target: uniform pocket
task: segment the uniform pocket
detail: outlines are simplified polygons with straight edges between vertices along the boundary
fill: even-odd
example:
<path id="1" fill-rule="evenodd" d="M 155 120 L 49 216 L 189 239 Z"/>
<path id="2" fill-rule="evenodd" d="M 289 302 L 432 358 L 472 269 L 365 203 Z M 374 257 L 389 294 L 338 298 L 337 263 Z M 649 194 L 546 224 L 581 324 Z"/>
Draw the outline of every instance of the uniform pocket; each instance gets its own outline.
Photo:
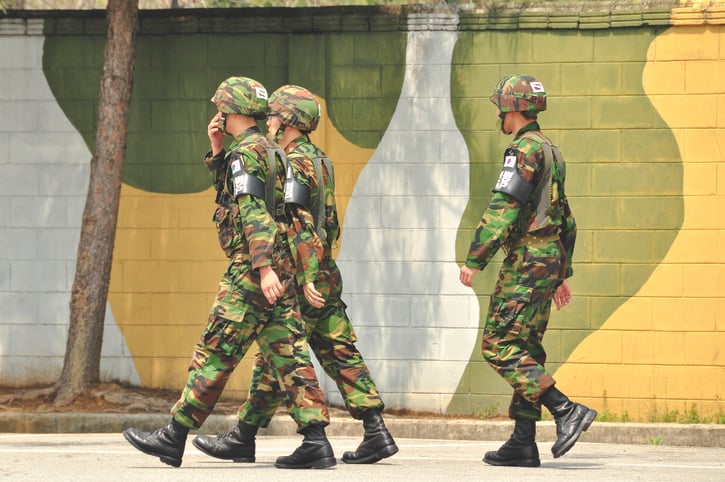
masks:
<path id="1" fill-rule="evenodd" d="M 237 244 L 240 236 L 235 221 L 238 216 L 239 211 L 237 206 L 233 205 L 229 208 L 219 205 L 215 211 L 213 217 L 217 230 L 219 243 L 222 250 L 229 256 Z"/>
<path id="2" fill-rule="evenodd" d="M 526 306 L 530 303 L 532 289 L 522 286 L 517 286 L 514 292 L 511 293 L 505 298 L 494 297 L 491 302 L 490 314 L 488 320 L 489 326 L 487 326 L 487 331 L 493 331 L 499 334 L 501 338 L 518 336 L 522 332 L 522 327 L 525 323 L 525 318 Z"/>

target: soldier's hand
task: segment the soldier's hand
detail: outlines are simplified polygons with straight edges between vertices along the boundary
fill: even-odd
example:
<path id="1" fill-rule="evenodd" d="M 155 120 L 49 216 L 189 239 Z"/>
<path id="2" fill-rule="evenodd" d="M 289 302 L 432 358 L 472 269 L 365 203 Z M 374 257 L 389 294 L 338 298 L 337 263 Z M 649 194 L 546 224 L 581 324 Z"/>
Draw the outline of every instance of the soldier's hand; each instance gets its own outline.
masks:
<path id="1" fill-rule="evenodd" d="M 208 136 L 211 142 L 211 147 L 212 155 L 216 155 L 222 150 L 223 146 L 223 142 L 225 134 L 218 128 L 218 124 L 219 118 L 221 114 L 218 112 L 211 120 L 208 125 Z"/>
<path id="2" fill-rule="evenodd" d="M 303 285 L 303 290 L 305 297 L 310 304 L 311 305 L 316 308 L 321 308 L 324 304 L 325 300 L 321 293 L 317 291 L 313 282 L 309 282 Z"/>
<path id="3" fill-rule="evenodd" d="M 557 289 L 554 295 L 554 302 L 556 306 L 557 310 L 559 310 L 564 307 L 568 305 L 571 300 L 571 296 L 572 296 L 567 280 L 564 280 L 560 286 Z"/>
<path id="4" fill-rule="evenodd" d="M 261 289 L 267 300 L 270 304 L 274 304 L 282 292 L 282 286 L 277 275 L 271 267 L 272 266 L 264 266 L 259 268 L 261 279 Z"/>
<path id="5" fill-rule="evenodd" d="M 473 277 L 478 273 L 478 269 L 468 267 L 464 264 L 460 270 L 460 275 L 459 279 L 463 285 L 468 287 L 472 287 Z"/>

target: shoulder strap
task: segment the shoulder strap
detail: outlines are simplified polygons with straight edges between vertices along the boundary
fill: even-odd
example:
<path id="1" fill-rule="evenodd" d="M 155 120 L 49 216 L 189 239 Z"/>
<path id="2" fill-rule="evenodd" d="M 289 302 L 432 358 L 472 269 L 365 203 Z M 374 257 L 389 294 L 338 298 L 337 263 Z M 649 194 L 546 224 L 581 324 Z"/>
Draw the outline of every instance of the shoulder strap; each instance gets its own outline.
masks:
<path id="1" fill-rule="evenodd" d="M 544 170 L 541 177 L 530 198 L 535 203 L 536 211 L 536 215 L 534 223 L 537 226 L 542 226 L 546 221 L 551 203 L 552 195 L 551 191 L 552 187 L 552 164 L 555 159 L 562 178 L 562 190 L 564 179 L 564 163 L 563 158 L 557 146 L 541 134 L 534 131 L 523 133 L 522 137 L 527 137 L 540 143 L 544 154 Z"/>
<path id="2" fill-rule="evenodd" d="M 321 163 L 324 163 L 327 172 L 331 182 L 334 192 L 334 174 L 332 162 L 328 157 L 316 157 L 312 159 L 316 173 L 318 190 L 316 202 L 312 209 L 316 232 L 322 241 L 326 240 L 327 234 L 322 221 L 325 216 L 325 193 L 324 189 L 325 185 L 324 180 Z"/>
<path id="3" fill-rule="evenodd" d="M 265 188 L 265 200 L 268 212 L 274 215 L 276 210 L 275 195 L 276 169 L 276 157 L 278 154 L 284 167 L 283 172 L 285 172 L 287 163 L 285 152 L 279 147 L 267 147 L 266 150 L 269 167 L 269 176 Z"/>

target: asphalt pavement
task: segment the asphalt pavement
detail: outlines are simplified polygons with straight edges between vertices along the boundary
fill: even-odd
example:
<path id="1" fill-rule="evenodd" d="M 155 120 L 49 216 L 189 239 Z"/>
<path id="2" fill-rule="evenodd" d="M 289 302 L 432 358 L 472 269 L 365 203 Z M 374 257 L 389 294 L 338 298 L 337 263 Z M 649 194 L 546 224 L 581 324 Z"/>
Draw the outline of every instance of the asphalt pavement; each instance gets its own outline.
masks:
<path id="1" fill-rule="evenodd" d="M 338 465 L 331 469 L 290 471 L 273 467 L 277 456 L 290 454 L 302 441 L 294 423 L 286 413 L 278 414 L 267 429 L 260 430 L 257 440 L 257 463 L 237 464 L 211 458 L 194 449 L 189 436 L 182 466 L 173 469 L 156 458 L 140 453 L 125 441 L 121 432 L 130 426 L 149 431 L 167 424 L 171 418 L 168 414 L 75 413 L 0 413 L 0 481 L 87 481 L 194 481 L 219 478 L 248 481 L 293 479 L 297 482 L 334 480 L 357 481 L 493 481 L 516 480 L 556 481 L 631 481 L 725 481 L 725 425 L 616 423 L 595 422 L 568 454 L 558 459 L 552 457 L 550 449 L 555 437 L 555 423 L 548 421 L 537 423 L 537 438 L 542 464 L 539 468 L 492 467 L 480 461 L 487 450 L 496 450 L 509 436 L 513 426 L 511 421 L 487 421 L 441 417 L 385 416 L 386 424 L 400 447 L 399 453 L 374 465 L 364 466 L 342 464 L 339 459 L 344 451 L 354 449 L 362 438 L 362 424 L 338 411 L 326 431 L 338 459 Z M 200 432 L 210 434 L 227 433 L 236 423 L 235 416 L 211 415 Z"/>
<path id="2" fill-rule="evenodd" d="M 720 481 L 725 480 L 725 448 L 677 447 L 663 445 L 580 442 L 565 456 L 554 460 L 550 453 L 551 442 L 539 442 L 542 465 L 537 468 L 492 467 L 480 461 L 485 451 L 497 449 L 501 441 L 446 440 L 398 437 L 396 441 L 400 449 L 396 455 L 372 465 L 347 465 L 339 461 L 343 452 L 357 447 L 359 437 L 330 436 L 330 440 L 338 460 L 337 467 L 320 470 L 288 470 L 274 468 L 274 461 L 278 456 L 290 454 L 300 444 L 301 436 L 265 435 L 257 437 L 257 461 L 252 464 L 235 463 L 211 458 L 196 450 L 188 439 L 181 467 L 174 468 L 161 463 L 157 458 L 143 454 L 128 444 L 120 433 L 96 433 L 50 434 L 0 433 L 0 481 L 124 481 L 145 482 L 220 480 L 259 481 L 293 480 L 297 482 L 343 480 L 347 482 L 396 481 L 500 481 L 523 480 L 548 481 Z"/>

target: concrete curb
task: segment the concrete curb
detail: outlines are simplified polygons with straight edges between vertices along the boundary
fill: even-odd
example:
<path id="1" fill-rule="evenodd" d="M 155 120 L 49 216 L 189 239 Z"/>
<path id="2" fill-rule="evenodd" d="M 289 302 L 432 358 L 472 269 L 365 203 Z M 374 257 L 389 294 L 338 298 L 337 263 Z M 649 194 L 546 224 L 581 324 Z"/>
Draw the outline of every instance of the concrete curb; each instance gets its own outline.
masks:
<path id="1" fill-rule="evenodd" d="M 129 427 L 150 431 L 167 424 L 170 418 L 169 414 L 37 413 L 0 413 L 0 433 L 119 433 Z M 656 442 L 668 446 L 723 447 L 725 443 L 725 425 L 713 424 L 661 424 L 595 422 L 580 440 L 586 442 L 624 444 L 648 444 Z M 512 421 L 484 421 L 444 418 L 438 419 L 386 416 L 385 421 L 393 437 L 452 440 L 506 441 L 512 431 Z M 330 437 L 362 437 L 361 422 L 348 417 L 333 417 L 326 431 Z M 228 432 L 236 423 L 236 416 L 212 415 L 207 419 L 200 433 L 215 434 Z M 260 430 L 259 435 L 295 435 L 297 426 L 289 416 L 276 416 L 267 428 Z M 553 420 L 537 423 L 537 441 L 552 443 L 555 439 L 555 427 Z"/>

